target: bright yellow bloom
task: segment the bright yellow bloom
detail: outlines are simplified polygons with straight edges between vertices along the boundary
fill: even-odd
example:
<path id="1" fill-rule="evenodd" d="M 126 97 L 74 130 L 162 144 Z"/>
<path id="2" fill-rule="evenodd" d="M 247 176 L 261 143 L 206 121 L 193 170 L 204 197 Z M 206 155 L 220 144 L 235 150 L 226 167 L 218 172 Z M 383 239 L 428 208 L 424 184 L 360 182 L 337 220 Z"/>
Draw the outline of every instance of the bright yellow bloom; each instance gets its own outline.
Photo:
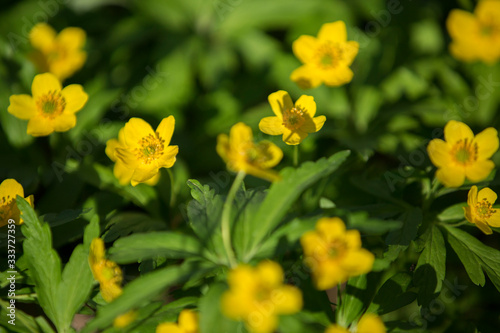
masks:
<path id="1" fill-rule="evenodd" d="M 323 83 L 328 86 L 339 86 L 352 81 L 353 73 L 349 67 L 358 53 L 359 45 L 356 41 L 347 41 L 347 35 L 345 23 L 341 20 L 336 22 L 323 24 L 316 38 L 312 36 L 304 35 L 300 36 L 292 45 L 295 56 L 304 64 L 292 72 L 290 79 L 298 84 L 302 89 L 315 88 Z"/>
<path id="2" fill-rule="evenodd" d="M 137 313 L 135 310 L 131 310 L 115 318 L 113 322 L 113 326 L 116 328 L 124 328 L 131 324 L 137 317 Z"/>
<path id="3" fill-rule="evenodd" d="M 230 271 L 228 278 L 229 290 L 224 293 L 222 297 L 221 304 L 223 313 L 229 318 L 236 320 L 243 320 L 248 330 L 253 333 L 267 333 L 274 332 L 278 325 L 278 316 L 283 315 L 292 314 L 300 311 L 303 304 L 301 291 L 297 288 L 293 286 L 283 284 L 284 278 L 283 270 L 278 263 L 271 261 L 263 261 L 255 267 L 247 265 L 241 265 Z"/>
<path id="4" fill-rule="evenodd" d="M 33 55 L 34 62 L 41 72 L 51 72 L 62 81 L 64 80 L 82 67 L 86 59 L 86 52 L 82 50 L 86 39 L 86 34 L 84 30 L 74 27 L 70 27 L 63 29 L 57 36 L 55 30 L 45 23 L 38 23 L 31 29 L 29 37 L 30 43 L 37 50 Z"/>
<path id="5" fill-rule="evenodd" d="M 484 180 L 495 167 L 494 163 L 490 160 L 491 156 L 498 150 L 499 142 L 497 130 L 491 127 L 486 129 L 475 136 L 471 130 L 465 123 L 452 120 L 445 125 L 444 132 L 445 141 L 438 139 L 433 139 L 428 145 L 427 150 L 432 163 L 438 168 L 436 175 L 437 179 L 447 187 L 460 187 L 464 182 L 466 177 L 473 182 L 478 182 Z"/>
<path id="6" fill-rule="evenodd" d="M 269 95 L 268 99 L 273 111 L 276 116 L 263 118 L 259 123 L 259 127 L 262 132 L 271 135 L 281 135 L 284 142 L 289 145 L 296 145 L 300 143 L 307 137 L 309 133 L 314 133 L 320 130 L 326 120 L 325 116 L 313 117 L 316 113 L 316 104 L 312 96 L 303 95 L 298 99 L 294 105 L 289 95 L 286 91 L 281 90 Z"/>
<path id="7" fill-rule="evenodd" d="M 105 301 L 110 302 L 120 296 L 122 292 L 121 284 L 122 280 L 122 272 L 119 266 L 115 262 L 105 259 L 105 249 L 103 240 L 99 238 L 96 238 L 91 242 L 89 256 L 89 264 L 94 277 L 100 284 L 101 295 Z"/>
<path id="8" fill-rule="evenodd" d="M 8 112 L 20 119 L 29 120 L 27 128 L 27 134 L 34 136 L 46 136 L 54 132 L 65 132 L 72 128 L 76 125 L 76 113 L 85 105 L 88 99 L 88 95 L 84 92 L 82 86 L 77 84 L 73 84 L 68 86 L 63 89 L 58 79 L 52 73 L 43 73 L 35 76 L 32 85 L 32 96 L 25 94 L 11 96 Z"/>
<path id="9" fill-rule="evenodd" d="M 251 128 L 241 122 L 236 124 L 231 128 L 229 137 L 225 134 L 220 134 L 217 139 L 217 145 L 216 150 L 221 157 L 226 163 L 228 169 L 235 172 L 242 171 L 248 174 L 271 181 L 275 181 L 281 179 L 278 173 L 269 169 L 277 165 L 281 160 L 283 156 L 281 149 L 274 144 L 268 141 L 262 141 L 256 144 L 253 141 L 253 134 Z"/>
<path id="10" fill-rule="evenodd" d="M 496 62 L 500 57 L 500 1 L 496 0 L 482 0 L 477 5 L 474 14 L 458 9 L 452 10 L 446 22 L 449 33 L 452 39 L 450 46 L 450 51 L 453 56 L 458 59 L 467 62 L 471 62 L 479 60 L 491 64 Z"/>
<path id="11" fill-rule="evenodd" d="M 163 323 L 157 326 L 156 333 L 199 333 L 199 320 L 197 312 L 187 309 L 186 309 L 181 311 L 179 315 L 178 324 L 172 323 Z"/>
<path id="12" fill-rule="evenodd" d="M 315 230 L 307 232 L 302 236 L 300 241 L 304 251 L 304 262 L 311 270 L 316 287 L 320 290 L 326 290 L 346 281 L 351 277 L 368 273 L 372 268 L 374 260 L 374 255 L 367 250 L 361 247 L 360 233 L 356 230 L 346 230 L 344 222 L 339 218 L 335 217 L 333 218 L 322 218 L 318 220 Z"/>
<path id="13" fill-rule="evenodd" d="M 17 195 L 18 195 L 24 198 L 24 190 L 21 184 L 19 184 L 16 180 L 12 179 L 5 179 L 0 185 L 0 227 L 7 225 L 9 219 L 13 219 L 17 225 L 23 223 L 23 221 L 20 217 L 20 211 L 17 206 L 16 199 Z M 25 198 L 28 203 L 33 207 L 33 194 Z"/>
<path id="14" fill-rule="evenodd" d="M 353 333 L 386 333 L 386 328 L 382 320 L 376 315 L 372 313 L 367 313 L 362 316 L 357 325 Z M 326 329 L 325 333 L 350 333 L 347 329 L 336 324 L 333 324 Z"/>
<path id="15" fill-rule="evenodd" d="M 468 207 L 463 207 L 465 217 L 469 222 L 473 223 L 484 233 L 488 235 L 493 233 L 490 227 L 500 227 L 500 210 L 491 208 L 497 199 L 497 194 L 489 188 L 484 188 L 478 192 L 477 186 L 472 186 L 468 194 Z"/>
<path id="16" fill-rule="evenodd" d="M 169 168 L 174 165 L 178 151 L 178 146 L 169 146 L 173 133 L 175 125 L 175 120 L 173 115 L 163 119 L 155 131 L 152 128 L 148 123 L 139 118 L 131 118 L 120 131 L 118 139 L 112 139 L 107 141 L 106 152 L 107 156 L 115 163 L 114 170 L 114 174 L 122 185 L 130 183 L 134 186 L 140 183 L 145 183 L 149 185 L 155 185 L 159 180 L 161 168 Z"/>

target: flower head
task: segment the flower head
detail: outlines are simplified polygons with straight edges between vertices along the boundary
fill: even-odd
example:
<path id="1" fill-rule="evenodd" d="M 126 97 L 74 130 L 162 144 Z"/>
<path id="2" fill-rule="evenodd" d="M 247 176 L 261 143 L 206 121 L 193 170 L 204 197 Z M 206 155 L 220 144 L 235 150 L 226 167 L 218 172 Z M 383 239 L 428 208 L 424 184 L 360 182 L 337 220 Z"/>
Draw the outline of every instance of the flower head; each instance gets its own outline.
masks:
<path id="1" fill-rule="evenodd" d="M 271 181 L 280 180 L 280 176 L 276 172 L 269 169 L 277 165 L 281 160 L 283 156 L 281 149 L 274 144 L 268 141 L 262 141 L 256 144 L 253 141 L 253 134 L 251 128 L 240 122 L 233 126 L 230 131 L 230 135 L 220 134 L 217 139 L 217 145 L 216 150 L 221 157 L 226 163 L 229 170 L 237 172 L 242 171 L 251 175 Z"/>
<path id="2" fill-rule="evenodd" d="M 467 207 L 463 207 L 465 218 L 470 222 L 474 224 L 485 234 L 492 234 L 492 231 L 490 227 L 500 227 L 500 210 L 491 208 L 497 199 L 497 194 L 489 188 L 484 188 L 478 192 L 477 186 L 472 186 L 468 194 Z"/>
<path id="3" fill-rule="evenodd" d="M 113 326 L 116 328 L 124 328 L 131 324 L 132 322 L 136 320 L 137 316 L 137 311 L 133 310 L 132 310 L 120 315 L 113 320 Z"/>
<path id="4" fill-rule="evenodd" d="M 112 139 L 107 141 L 106 152 L 107 156 L 115 163 L 114 170 L 114 174 L 122 185 L 130 183 L 135 186 L 139 183 L 145 183 L 149 185 L 154 185 L 158 182 L 160 175 L 160 168 L 171 168 L 176 160 L 176 156 L 178 152 L 178 146 L 169 146 L 173 133 L 175 125 L 175 120 L 173 115 L 163 119 L 155 131 L 152 128 L 148 123 L 139 118 L 131 118 L 120 131 L 117 139 Z"/>
<path id="5" fill-rule="evenodd" d="M 55 131 L 60 132 L 64 132 L 72 128 L 76 125 L 76 118 L 75 113 L 79 111 L 87 102 L 88 96 L 83 90 L 82 85 L 74 84 L 68 86 L 63 89 L 58 79 L 52 73 L 43 73 L 35 76 L 32 85 L 32 96 L 25 94 L 11 96 L 8 112 L 20 119 L 29 120 L 27 128 L 27 134 L 34 136 L 46 136 Z"/>
<path id="6" fill-rule="evenodd" d="M 339 218 L 322 218 L 317 222 L 315 230 L 307 232 L 300 239 L 304 252 L 304 262 L 311 270 L 316 287 L 320 290 L 326 290 L 346 281 L 351 277 L 368 273 L 372 268 L 374 260 L 374 255 L 367 250 L 361 247 L 360 233 L 356 230 L 346 230 L 344 222 Z"/>
<path id="7" fill-rule="evenodd" d="M 336 22 L 323 24 L 318 34 L 317 38 L 312 36 L 304 35 L 300 36 L 292 45 L 293 51 L 296 56 L 303 64 L 302 66 L 292 72 L 290 79 L 298 84 L 301 88 L 305 89 L 317 87 L 323 83 L 328 86 L 339 86 L 352 81 L 353 73 L 349 67 L 358 53 L 359 45 L 356 41 L 347 41 L 347 35 L 345 23 L 341 20 Z"/>
<path id="8" fill-rule="evenodd" d="M 178 324 L 172 323 L 163 323 L 157 326 L 156 333 L 199 333 L 199 320 L 197 312 L 187 309 L 186 309 L 181 311 L 179 315 Z"/>
<path id="9" fill-rule="evenodd" d="M 496 0 L 481 0 L 477 5 L 473 14 L 464 10 L 456 9 L 452 10 L 447 19 L 447 27 L 452 40 L 450 47 L 451 54 L 456 58 L 463 61 L 470 62 L 479 60 L 490 64 L 496 62 L 500 57 L 500 1 Z"/>
<path id="10" fill-rule="evenodd" d="M 64 28 L 58 35 L 50 26 L 45 23 L 38 23 L 32 29 L 29 35 L 30 43 L 36 50 L 33 56 L 33 60 L 41 72 L 52 72 L 58 79 L 62 81 L 81 68 L 85 62 L 86 58 L 86 52 L 82 49 L 85 43 L 86 37 L 85 31 L 79 28 L 73 27 Z"/>
<path id="11" fill-rule="evenodd" d="M 458 187 L 462 185 L 466 178 L 473 182 L 478 182 L 484 180 L 495 167 L 494 163 L 490 160 L 491 156 L 498 150 L 499 142 L 497 130 L 491 127 L 486 129 L 475 136 L 471 130 L 466 124 L 452 120 L 445 125 L 444 131 L 445 141 L 438 139 L 433 139 L 428 145 L 427 150 L 432 163 L 438 168 L 436 175 L 437 179 L 447 187 Z"/>
<path id="12" fill-rule="evenodd" d="M 365 313 L 361 318 L 357 324 L 355 329 L 352 331 L 355 333 L 386 333 L 386 328 L 383 322 L 380 317 L 372 313 Z M 332 324 L 334 325 L 329 326 L 325 332 L 326 333 L 349 333 L 348 329 L 336 324 Z"/>
<path id="13" fill-rule="evenodd" d="M 294 105 L 287 91 L 280 91 L 270 94 L 268 98 L 272 109 L 276 116 L 263 118 L 259 123 L 259 127 L 262 132 L 271 135 L 281 135 L 284 142 L 289 145 L 296 145 L 300 143 L 307 137 L 309 133 L 313 133 L 320 130 L 326 120 L 326 116 L 319 116 L 314 118 L 316 111 L 316 104 L 312 96 L 303 95 L 298 99 Z"/>
<path id="14" fill-rule="evenodd" d="M 283 271 L 278 263 L 270 261 L 263 261 L 257 267 L 253 267 L 246 265 L 241 265 L 230 271 L 228 278 L 229 290 L 225 292 L 222 297 L 221 304 L 223 313 L 229 318 L 237 320 L 243 320 L 248 330 L 253 333 L 269 333 L 274 332 L 278 324 L 278 316 L 299 312 L 303 304 L 301 291 L 297 288 L 293 286 L 283 284 Z"/>
<path id="15" fill-rule="evenodd" d="M 17 206 L 16 199 L 17 195 L 18 195 L 24 198 L 24 190 L 21 184 L 19 184 L 16 180 L 12 179 L 5 179 L 0 185 L 0 227 L 7 225 L 9 219 L 13 219 L 17 225 L 23 223 L 23 221 L 20 217 L 20 212 Z M 33 194 L 25 198 L 29 204 L 33 207 Z"/>
<path id="16" fill-rule="evenodd" d="M 99 238 L 96 238 L 91 241 L 89 256 L 89 264 L 94 277 L 99 283 L 102 297 L 105 301 L 110 302 L 120 296 L 122 292 L 121 283 L 123 278 L 121 269 L 115 262 L 105 259 L 105 249 L 103 240 Z"/>

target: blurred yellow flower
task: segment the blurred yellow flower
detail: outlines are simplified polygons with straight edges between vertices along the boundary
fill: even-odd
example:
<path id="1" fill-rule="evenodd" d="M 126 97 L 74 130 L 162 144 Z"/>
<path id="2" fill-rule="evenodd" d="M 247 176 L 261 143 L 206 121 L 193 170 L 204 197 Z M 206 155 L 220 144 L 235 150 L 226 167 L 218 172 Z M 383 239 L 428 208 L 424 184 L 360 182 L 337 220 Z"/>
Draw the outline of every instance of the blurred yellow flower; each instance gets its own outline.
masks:
<path id="1" fill-rule="evenodd" d="M 490 227 L 500 227 L 500 210 L 491 208 L 497 199 L 497 194 L 489 188 L 484 188 L 478 192 L 477 186 L 472 186 L 468 194 L 467 207 L 463 207 L 465 218 L 470 222 L 474 224 L 484 233 L 488 235 L 493 233 Z"/>
<path id="2" fill-rule="evenodd" d="M 31 88 L 32 92 L 32 96 L 25 94 L 11 96 L 8 112 L 20 119 L 29 120 L 27 128 L 27 134 L 34 136 L 46 136 L 55 131 L 60 132 L 64 132 L 72 128 L 76 125 L 76 113 L 85 105 L 88 99 L 88 95 L 84 92 L 82 86 L 77 84 L 73 84 L 68 86 L 63 89 L 58 79 L 52 73 L 43 73 L 35 76 Z"/>
<path id="3" fill-rule="evenodd" d="M 140 183 L 145 183 L 149 185 L 155 185 L 159 180 L 161 168 L 169 168 L 174 165 L 178 151 L 178 146 L 169 146 L 173 133 L 175 125 L 175 120 L 173 115 L 163 119 L 155 131 L 152 128 L 148 123 L 139 118 L 131 118 L 119 132 L 118 140 L 114 139 L 108 140 L 106 146 L 106 154 L 115 163 L 114 170 L 114 174 L 122 185 L 130 183 L 134 186 Z"/>
<path id="4" fill-rule="evenodd" d="M 81 68 L 85 62 L 86 58 L 86 52 L 82 50 L 86 39 L 86 34 L 84 30 L 74 27 L 69 27 L 64 29 L 57 35 L 54 29 L 45 23 L 38 23 L 31 30 L 29 36 L 30 43 L 36 50 L 32 57 L 35 64 L 41 72 L 52 72 L 59 80 L 63 81 L 68 77 Z"/>
<path id="5" fill-rule="evenodd" d="M 367 250 L 361 247 L 360 233 L 356 230 L 346 230 L 344 222 L 339 218 L 335 217 L 333 218 L 323 218 L 319 219 L 314 230 L 305 233 L 300 239 L 304 252 L 304 262 L 311 270 L 314 282 L 318 290 L 326 290 L 346 281 L 351 277 L 368 273 L 372 268 L 374 260 L 374 255 Z"/>
<path id="6" fill-rule="evenodd" d="M 355 333 L 386 333 L 386 328 L 383 322 L 380 317 L 372 313 L 365 313 L 361 318 L 352 332 Z M 349 333 L 349 330 L 336 324 L 333 324 L 326 329 L 325 333 Z"/>
<path id="7" fill-rule="evenodd" d="M 91 241 L 89 256 L 89 264 L 94 277 L 99 283 L 102 297 L 106 302 L 110 302 L 120 296 L 122 292 L 121 284 L 122 280 L 122 272 L 119 266 L 115 262 L 105 259 L 105 252 L 104 243 L 101 238 L 96 238 Z"/>
<path id="8" fill-rule="evenodd" d="M 124 328 L 131 324 L 137 317 L 137 311 L 133 310 L 131 310 L 115 318 L 113 322 L 113 326 L 116 328 Z"/>
<path id="9" fill-rule="evenodd" d="M 271 261 L 262 261 L 255 268 L 247 265 L 240 265 L 229 272 L 228 280 L 229 290 L 224 293 L 222 297 L 221 304 L 223 313 L 229 318 L 236 320 L 243 320 L 248 330 L 253 333 L 270 333 L 275 331 L 278 325 L 278 316 L 283 315 L 292 314 L 300 311 L 303 304 L 301 291 L 297 288 L 293 286 L 283 284 L 284 278 L 283 270 L 278 263 Z"/>
<path id="10" fill-rule="evenodd" d="M 199 333 L 199 319 L 197 313 L 189 309 L 185 309 L 180 312 L 178 320 L 178 324 L 172 323 L 163 323 L 157 326 L 156 333 Z"/>
<path id="11" fill-rule="evenodd" d="M 21 184 L 19 184 L 16 180 L 12 179 L 5 179 L 0 185 L 0 227 L 7 225 L 9 219 L 13 219 L 16 224 L 21 224 L 24 222 L 20 217 L 20 212 L 17 206 L 16 199 L 17 195 L 18 195 L 24 198 L 24 190 Z M 25 198 L 28 203 L 33 207 L 33 194 Z"/>
<path id="12" fill-rule="evenodd" d="M 500 1 L 496 0 L 482 0 L 477 5 L 473 14 L 464 10 L 456 9 L 451 11 L 446 22 L 449 33 L 452 39 L 450 46 L 450 51 L 453 56 L 458 59 L 467 62 L 480 61 L 491 64 L 496 62 L 500 57 Z"/>
<path id="13" fill-rule="evenodd" d="M 290 79 L 295 82 L 303 89 L 314 88 L 323 83 L 328 86 L 339 86 L 352 81 L 353 73 L 349 67 L 358 53 L 359 45 L 356 41 L 347 41 L 347 35 L 345 23 L 341 21 L 323 24 L 316 38 L 312 36 L 304 35 L 295 40 L 292 46 L 294 54 L 303 64 L 302 66 L 292 72 Z"/>
<path id="14" fill-rule="evenodd" d="M 307 137 L 309 133 L 314 133 L 320 130 L 326 120 L 325 116 L 313 117 L 316 113 L 316 104 L 312 96 L 303 95 L 298 99 L 294 105 L 289 95 L 286 91 L 280 90 L 280 91 L 270 94 L 268 98 L 272 110 L 276 116 L 263 118 L 259 123 L 259 127 L 262 132 L 271 135 L 281 135 L 284 142 L 289 145 L 296 145 L 300 143 Z"/>
<path id="15" fill-rule="evenodd" d="M 242 171 L 248 174 L 271 181 L 275 181 L 280 179 L 279 174 L 275 171 L 269 169 L 277 165 L 281 160 L 283 156 L 281 149 L 274 144 L 268 141 L 262 141 L 256 144 L 253 141 L 253 134 L 250 127 L 241 122 L 236 124 L 231 128 L 229 137 L 225 134 L 220 134 L 217 139 L 217 152 L 226 163 L 228 169 L 235 172 Z"/>
<path id="16" fill-rule="evenodd" d="M 437 179 L 447 187 L 460 187 L 464 182 L 466 177 L 473 182 L 478 182 L 484 180 L 495 167 L 494 163 L 490 160 L 491 156 L 498 150 L 499 142 L 497 130 L 491 127 L 484 130 L 475 136 L 471 130 L 465 123 L 452 120 L 445 125 L 444 132 L 445 141 L 438 139 L 432 139 L 427 148 L 428 153 L 432 162 L 438 169 L 436 173 Z"/>

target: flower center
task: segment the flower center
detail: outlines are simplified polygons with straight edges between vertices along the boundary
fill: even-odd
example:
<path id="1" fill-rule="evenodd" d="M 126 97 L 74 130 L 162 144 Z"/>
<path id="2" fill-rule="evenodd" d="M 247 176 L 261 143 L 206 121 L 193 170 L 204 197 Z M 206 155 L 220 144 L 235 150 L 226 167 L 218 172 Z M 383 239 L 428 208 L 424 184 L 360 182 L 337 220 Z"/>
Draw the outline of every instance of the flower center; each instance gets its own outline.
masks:
<path id="1" fill-rule="evenodd" d="M 498 36 L 500 33 L 500 24 L 498 24 L 497 19 L 491 14 L 486 17 L 482 17 L 482 21 L 480 24 L 480 32 L 482 36 L 488 37 L 492 37 L 496 35 Z"/>
<path id="2" fill-rule="evenodd" d="M 492 204 L 485 198 L 482 199 L 482 200 L 477 203 L 475 207 L 477 215 L 478 215 L 483 219 L 488 219 L 490 218 L 492 214 L 496 213 L 496 210 L 492 209 Z"/>
<path id="3" fill-rule="evenodd" d="M 323 69 L 327 69 L 329 68 L 336 67 L 343 56 L 343 51 L 341 47 L 336 43 L 329 41 L 324 43 L 317 49 L 316 54 L 316 62 L 317 66 Z"/>
<path id="4" fill-rule="evenodd" d="M 257 144 L 250 142 L 243 147 L 242 151 L 247 163 L 264 169 L 269 168 L 268 162 L 273 159 L 273 155 L 269 148 L 269 143 L 264 142 L 260 142 Z"/>
<path id="5" fill-rule="evenodd" d="M 36 104 L 42 116 L 46 118 L 53 119 L 58 116 L 64 111 L 66 104 L 65 100 L 62 96 L 60 92 L 53 90 L 42 96 L 38 98 Z"/>
<path id="6" fill-rule="evenodd" d="M 122 273 L 120 267 L 115 263 L 109 260 L 103 259 L 99 264 L 100 268 L 96 271 L 98 271 L 98 276 L 96 279 L 101 283 L 109 283 L 120 284 L 122 281 Z"/>
<path id="7" fill-rule="evenodd" d="M 16 212 L 17 206 L 15 200 L 8 195 L 6 197 L 2 197 L 0 200 L 0 221 L 5 221 L 10 218 L 12 218 L 18 215 Z M 20 221 L 16 221 L 16 223 L 18 222 Z"/>
<path id="8" fill-rule="evenodd" d="M 301 127 L 305 120 L 304 116 L 304 112 L 301 108 L 297 108 L 295 107 L 290 110 L 285 111 L 283 114 L 283 122 L 282 124 L 286 127 L 291 130 L 295 130 Z"/>
<path id="9" fill-rule="evenodd" d="M 478 149 L 477 144 L 472 141 L 469 141 L 469 139 L 461 139 L 456 142 L 451 151 L 452 157 L 454 158 L 455 162 L 464 166 L 472 163 L 477 160 L 477 153 Z"/>
<path id="10" fill-rule="evenodd" d="M 135 152 L 138 159 L 142 160 L 145 164 L 149 164 L 154 161 L 158 160 L 163 154 L 165 142 L 159 135 L 157 132 L 156 135 L 150 134 L 147 136 L 142 138 L 138 143 L 140 147 L 135 149 Z"/>
<path id="11" fill-rule="evenodd" d="M 328 244 L 328 253 L 331 258 L 336 258 L 342 256 L 346 249 L 346 243 L 339 240 L 334 240 Z"/>

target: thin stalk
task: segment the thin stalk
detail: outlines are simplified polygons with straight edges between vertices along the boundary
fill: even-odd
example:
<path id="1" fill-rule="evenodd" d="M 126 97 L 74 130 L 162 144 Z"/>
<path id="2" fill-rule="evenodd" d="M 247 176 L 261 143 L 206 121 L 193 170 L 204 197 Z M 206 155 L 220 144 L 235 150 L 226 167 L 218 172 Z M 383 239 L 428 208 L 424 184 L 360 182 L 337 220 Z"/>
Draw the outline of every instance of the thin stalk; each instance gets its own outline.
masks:
<path id="1" fill-rule="evenodd" d="M 299 161 L 299 145 L 295 145 L 294 147 L 293 156 L 293 163 L 294 167 L 298 167 Z"/>
<path id="2" fill-rule="evenodd" d="M 175 203 L 176 199 L 176 197 L 174 185 L 174 180 L 173 173 L 169 167 L 167 170 L 169 175 L 170 183 L 170 188 L 171 186 L 170 193 L 170 207 L 173 207 Z"/>

